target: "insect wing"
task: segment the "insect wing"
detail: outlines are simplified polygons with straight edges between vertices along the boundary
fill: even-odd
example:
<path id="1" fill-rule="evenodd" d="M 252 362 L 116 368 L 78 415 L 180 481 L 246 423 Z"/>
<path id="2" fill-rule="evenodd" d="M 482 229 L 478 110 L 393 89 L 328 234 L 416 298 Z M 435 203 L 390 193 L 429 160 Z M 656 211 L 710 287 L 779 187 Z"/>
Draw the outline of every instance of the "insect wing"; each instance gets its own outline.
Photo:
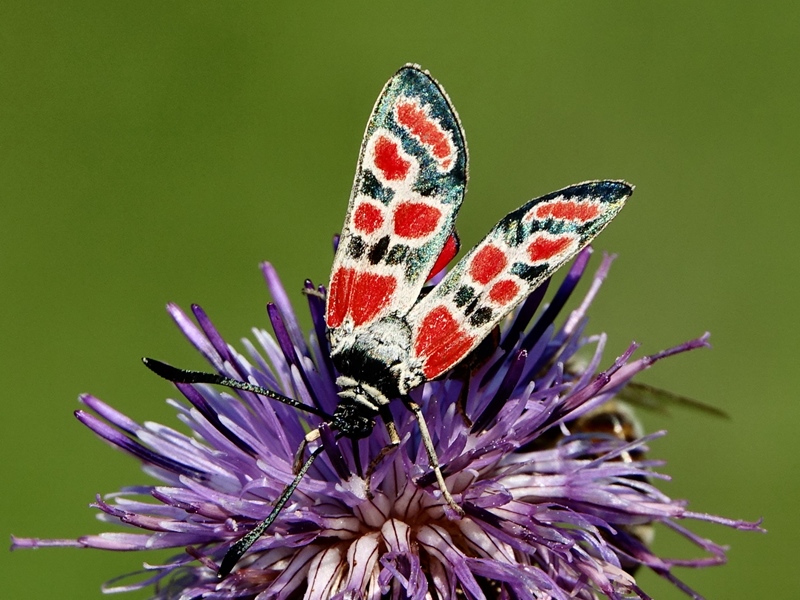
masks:
<path id="1" fill-rule="evenodd" d="M 717 418 L 730 419 L 730 415 L 723 410 L 711 404 L 678 394 L 671 391 L 638 381 L 630 381 L 616 392 L 616 398 L 623 403 L 639 409 L 643 409 L 669 416 L 672 408 L 686 409 L 702 413 Z M 573 357 L 565 363 L 565 369 L 569 374 L 574 375 L 584 372 L 589 362 L 580 358 Z"/>
<path id="2" fill-rule="evenodd" d="M 725 411 L 713 405 L 684 396 L 648 384 L 631 381 L 616 394 L 620 399 L 632 405 L 664 414 L 669 414 L 669 408 L 676 407 L 702 412 L 710 416 L 727 419 L 731 418 Z"/>
<path id="3" fill-rule="evenodd" d="M 634 188 L 623 181 L 596 181 L 578 184 L 530 201 L 501 220 L 478 245 L 463 258 L 434 290 L 413 307 L 406 318 L 412 327 L 412 358 L 428 380 L 437 377 L 455 365 L 480 343 L 500 321 L 505 316 L 543 281 L 590 242 L 617 214 Z"/>
<path id="4" fill-rule="evenodd" d="M 326 309 L 326 320 L 335 347 L 337 330 L 344 332 L 368 325 L 390 314 L 404 315 L 413 305 L 438 258 L 449 247 L 456 215 L 464 196 L 467 178 L 467 150 L 459 120 L 444 91 L 429 74 L 413 65 L 406 65 L 391 78 L 380 95 L 367 126 L 345 222 L 333 265 Z"/>

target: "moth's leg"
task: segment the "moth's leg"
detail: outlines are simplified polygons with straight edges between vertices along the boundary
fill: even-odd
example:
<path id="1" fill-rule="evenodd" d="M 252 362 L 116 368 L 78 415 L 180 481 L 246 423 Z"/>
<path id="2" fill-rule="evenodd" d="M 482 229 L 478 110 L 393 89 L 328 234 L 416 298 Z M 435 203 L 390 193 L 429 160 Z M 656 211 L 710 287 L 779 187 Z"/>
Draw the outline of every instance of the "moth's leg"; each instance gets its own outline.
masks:
<path id="1" fill-rule="evenodd" d="M 464 516 L 465 512 L 455 501 L 450 493 L 443 476 L 437 455 L 425 420 L 419 405 L 408 396 L 404 396 L 403 401 L 407 408 L 412 411 L 418 423 L 423 444 L 427 453 L 430 465 L 433 470 L 440 489 L 444 498 L 451 508 L 460 516 Z"/>
<path id="2" fill-rule="evenodd" d="M 230 547 L 223 559 L 217 573 L 217 579 L 222 580 L 230 573 L 236 564 L 253 544 L 262 536 L 278 516 L 288 501 L 313 462 L 323 450 L 323 446 L 319 446 L 310 453 L 309 457 L 301 466 L 292 482 L 288 484 L 275 502 L 272 510 L 268 517 L 262 521 Z"/>
<path id="3" fill-rule="evenodd" d="M 397 447 L 401 441 L 391 414 L 388 408 L 388 404 L 383 404 L 379 406 L 379 413 L 386 427 L 389 438 L 389 444 L 383 447 L 376 457 L 373 458 L 369 465 L 365 476 L 367 497 L 371 499 L 373 498 L 371 490 L 371 477 L 374 471 L 386 455 Z"/>
<path id="4" fill-rule="evenodd" d="M 388 404 L 383 404 L 378 407 L 379 414 L 385 425 L 390 439 L 391 446 L 396 446 L 400 444 L 400 438 L 395 424 L 388 406 Z"/>
<path id="5" fill-rule="evenodd" d="M 305 451 L 308 446 L 308 444 L 320 438 L 320 432 L 318 428 L 310 431 L 301 442 L 295 454 L 293 465 L 293 473 L 297 474 L 301 468 L 304 462 L 304 458 Z"/>

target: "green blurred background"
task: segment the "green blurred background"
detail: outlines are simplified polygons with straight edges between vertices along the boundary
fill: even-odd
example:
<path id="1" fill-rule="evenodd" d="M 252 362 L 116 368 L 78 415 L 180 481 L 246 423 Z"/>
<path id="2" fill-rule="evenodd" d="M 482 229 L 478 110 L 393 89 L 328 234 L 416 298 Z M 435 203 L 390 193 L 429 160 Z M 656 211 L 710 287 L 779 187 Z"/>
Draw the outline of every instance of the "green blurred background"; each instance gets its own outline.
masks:
<path id="1" fill-rule="evenodd" d="M 714 348 L 662 362 L 640 379 L 703 400 L 730 412 L 730 422 L 679 410 L 669 416 L 643 415 L 649 429 L 667 427 L 671 435 L 653 444 L 653 456 L 665 458 L 674 481 L 661 485 L 672 496 L 691 499 L 691 509 L 765 521 L 767 536 L 699 525 L 693 529 L 731 547 L 728 566 L 678 574 L 709 598 L 798 598 L 796 564 L 800 403 L 791 380 L 798 343 L 797 319 L 798 119 L 800 4 L 708 2 L 321 3 L 231 2 L 6 2 L 0 4 L 0 270 L 3 286 L 0 334 L 5 388 L 2 423 L 2 533 L 66 538 L 106 530 L 87 507 L 96 493 L 147 481 L 134 461 L 100 443 L 72 417 L 78 392 L 90 391 L 139 420 L 177 423 L 164 401 L 173 389 L 140 366 L 139 357 L 150 354 L 188 367 L 201 365 L 162 310 L 165 302 L 201 303 L 231 342 L 266 324 L 266 292 L 256 265 L 269 258 L 295 292 L 306 277 L 325 283 L 331 260 L 330 239 L 342 223 L 364 124 L 382 84 L 402 63 L 419 62 L 444 84 L 460 113 L 470 145 L 472 181 L 459 223 L 464 245 L 475 243 L 502 215 L 535 195 L 590 178 L 625 178 L 638 186 L 630 204 L 595 246 L 620 255 L 591 314 L 590 330 L 610 333 L 608 361 L 634 338 L 650 353 L 710 330 Z M 149 556 L 66 549 L 0 553 L 2 598 L 98 598 L 100 582 L 136 569 Z M 656 599 L 684 597 L 657 577 L 643 573 L 641 583 Z M 694 550 L 663 534 L 655 544 L 662 554 L 682 555 Z"/>

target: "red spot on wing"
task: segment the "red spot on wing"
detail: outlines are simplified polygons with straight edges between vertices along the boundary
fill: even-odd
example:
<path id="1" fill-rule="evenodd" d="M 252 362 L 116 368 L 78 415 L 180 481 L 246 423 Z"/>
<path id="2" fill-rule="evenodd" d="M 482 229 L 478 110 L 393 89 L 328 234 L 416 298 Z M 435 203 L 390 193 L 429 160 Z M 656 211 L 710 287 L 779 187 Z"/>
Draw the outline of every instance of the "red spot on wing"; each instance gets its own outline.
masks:
<path id="1" fill-rule="evenodd" d="M 567 249 L 573 242 L 575 238 L 569 235 L 565 235 L 552 237 L 547 237 L 540 235 L 533 240 L 527 248 L 530 261 L 534 263 L 547 260 Z"/>
<path id="2" fill-rule="evenodd" d="M 371 234 L 382 226 L 384 220 L 382 210 L 378 207 L 372 204 L 366 202 L 362 202 L 356 207 L 353 219 L 354 228 L 365 234 Z"/>
<path id="3" fill-rule="evenodd" d="M 507 259 L 504 252 L 499 248 L 491 244 L 487 244 L 478 251 L 471 260 L 469 267 L 469 271 L 472 278 L 477 282 L 485 286 L 488 283 L 504 270 L 507 264 Z"/>
<path id="4" fill-rule="evenodd" d="M 381 172 L 385 179 L 392 181 L 399 181 L 405 179 L 412 164 L 400 156 L 398 147 L 395 142 L 384 136 L 380 136 L 375 143 L 374 148 L 374 164 Z"/>
<path id="5" fill-rule="evenodd" d="M 493 284 L 489 292 L 488 296 L 491 301 L 502 306 L 507 304 L 513 300 L 518 294 L 520 289 L 518 283 L 510 279 L 503 279 Z"/>
<path id="6" fill-rule="evenodd" d="M 431 148 L 433 155 L 445 169 L 452 165 L 452 156 L 455 150 L 451 141 L 436 121 L 428 116 L 422 107 L 413 102 L 400 102 L 397 107 L 397 121 L 407 129 L 423 143 Z"/>
<path id="7" fill-rule="evenodd" d="M 356 273 L 354 269 L 346 268 L 339 268 L 332 275 L 328 292 L 326 316 L 326 322 L 329 327 L 339 327 L 342 323 L 347 313 L 347 307 L 352 288 L 353 281 Z"/>
<path id="8" fill-rule="evenodd" d="M 386 307 L 391 303 L 397 282 L 395 276 L 382 275 L 371 273 L 360 273 L 357 278 L 349 311 L 353 318 L 355 326 L 359 326 L 372 320 Z"/>
<path id="9" fill-rule="evenodd" d="M 448 238 L 444 246 L 432 268 L 426 280 L 429 280 L 442 271 L 456 255 L 460 248 L 460 241 L 455 231 Z"/>
<path id="10" fill-rule="evenodd" d="M 394 210 L 394 233 L 402 238 L 415 239 L 427 237 L 438 228 L 442 213 L 438 208 L 424 203 L 407 201 L 399 203 Z"/>
<path id="11" fill-rule="evenodd" d="M 466 333 L 447 307 L 438 304 L 422 320 L 417 330 L 414 345 L 415 354 L 423 361 L 423 371 L 426 378 L 431 379 L 445 372 L 457 363 L 469 352 L 473 345 L 475 339 Z"/>
<path id="12" fill-rule="evenodd" d="M 335 271 L 331 279 L 326 316 L 326 322 L 329 327 L 334 328 L 340 326 L 347 316 L 351 317 L 355 326 L 360 326 L 373 320 L 384 309 L 391 303 L 397 284 L 395 277 L 367 272 L 359 272 L 352 268 L 342 267 Z"/>
<path id="13" fill-rule="evenodd" d="M 538 205 L 534 210 L 536 218 L 543 219 L 550 217 L 561 220 L 575 221 L 584 223 L 592 220 L 598 217 L 601 213 L 601 207 L 595 202 L 581 202 L 575 201 L 562 200 L 548 202 Z"/>

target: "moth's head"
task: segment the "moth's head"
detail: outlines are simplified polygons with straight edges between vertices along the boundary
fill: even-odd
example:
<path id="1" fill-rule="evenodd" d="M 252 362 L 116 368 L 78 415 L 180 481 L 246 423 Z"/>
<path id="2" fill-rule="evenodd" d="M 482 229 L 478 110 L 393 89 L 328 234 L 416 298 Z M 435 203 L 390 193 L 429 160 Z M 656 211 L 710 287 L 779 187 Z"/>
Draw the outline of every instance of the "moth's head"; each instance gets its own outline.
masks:
<path id="1" fill-rule="evenodd" d="M 375 417 L 378 413 L 380 404 L 385 403 L 386 399 L 379 391 L 369 386 L 365 386 L 355 380 L 345 377 L 339 377 L 337 381 L 341 388 L 339 393 L 340 399 L 331 422 L 331 427 L 346 437 L 353 439 L 360 439 L 368 436 L 375 427 Z"/>

